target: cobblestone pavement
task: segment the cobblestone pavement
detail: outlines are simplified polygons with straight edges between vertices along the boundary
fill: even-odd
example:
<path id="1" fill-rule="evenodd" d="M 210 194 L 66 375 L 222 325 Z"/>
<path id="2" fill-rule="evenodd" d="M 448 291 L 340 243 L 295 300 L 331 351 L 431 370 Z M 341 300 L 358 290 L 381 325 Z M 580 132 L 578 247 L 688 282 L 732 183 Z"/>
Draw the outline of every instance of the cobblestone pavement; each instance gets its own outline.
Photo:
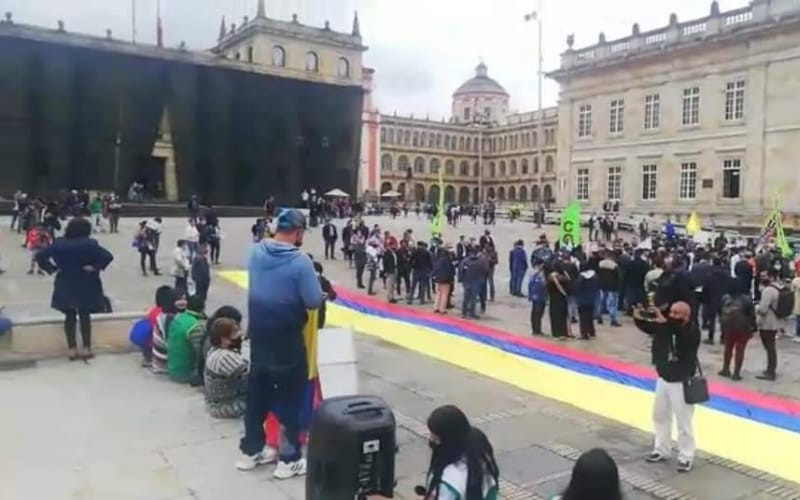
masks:
<path id="1" fill-rule="evenodd" d="M 0 415 L 0 498 L 23 499 L 96 498 L 200 499 L 249 498 L 303 499 L 303 481 L 274 482 L 265 470 L 245 475 L 232 470 L 240 428 L 239 423 L 213 421 L 205 415 L 201 394 L 189 388 L 179 387 L 141 372 L 134 356 L 102 356 L 88 366 L 56 360 L 40 363 L 38 368 L 0 373 L 0 392 L 11 402 Z M 644 464 L 640 457 L 650 449 L 652 437 L 617 423 L 371 338 L 357 337 L 361 392 L 380 394 L 392 405 L 398 419 L 398 493 L 405 499 L 421 480 L 428 458 L 424 421 L 431 409 L 446 402 L 458 404 L 488 434 L 496 449 L 503 477 L 502 493 L 508 499 L 547 498 L 565 487 L 574 460 L 583 451 L 598 446 L 608 449 L 619 464 L 628 498 L 690 498 L 714 500 L 800 498 L 800 487 L 726 460 L 701 453 L 691 474 L 678 476 L 672 466 Z M 27 255 L 16 243 L 22 240 L 4 230 L 0 238 L 1 266 L 9 272 L 0 277 L 0 301 L 14 319 L 49 315 L 50 278 L 26 275 Z M 99 239 L 115 253 L 116 259 L 103 280 L 117 310 L 142 310 L 150 303 L 154 289 L 166 279 L 139 276 L 137 254 L 129 247 L 135 221 L 124 219 L 120 235 L 99 235 Z M 622 329 L 600 328 L 598 342 L 567 344 L 645 365 L 649 358 L 644 339 L 628 322 Z M 521 335 L 527 335 L 527 304 L 508 295 L 506 266 L 498 267 L 498 295 L 482 322 Z M 781 343 L 781 382 L 772 386 L 758 386 L 751 378 L 762 362 L 761 348 L 751 344 L 745 375 L 749 386 L 797 398 L 798 351 L 793 343 Z M 223 268 L 241 268 L 247 255 L 250 220 L 224 220 Z M 530 242 L 541 233 L 527 224 L 500 223 L 491 229 L 503 254 L 518 237 Z M 211 288 L 211 308 L 224 302 L 244 307 L 244 291 L 217 278 Z M 183 233 L 183 220 L 166 220 L 160 264 L 167 271 L 173 242 Z M 408 220 L 370 219 L 395 232 L 410 226 L 418 236 L 427 233 L 426 223 L 411 216 Z M 353 278 L 343 261 L 326 263 L 326 275 L 343 285 L 352 286 Z M 320 258 L 322 245 L 318 229 L 307 235 L 305 248 Z M 701 359 L 711 372 L 720 357 L 714 348 L 704 348 Z M 462 232 L 477 235 L 484 227 L 466 224 Z M 447 239 L 455 240 L 462 228 L 448 231 Z"/>

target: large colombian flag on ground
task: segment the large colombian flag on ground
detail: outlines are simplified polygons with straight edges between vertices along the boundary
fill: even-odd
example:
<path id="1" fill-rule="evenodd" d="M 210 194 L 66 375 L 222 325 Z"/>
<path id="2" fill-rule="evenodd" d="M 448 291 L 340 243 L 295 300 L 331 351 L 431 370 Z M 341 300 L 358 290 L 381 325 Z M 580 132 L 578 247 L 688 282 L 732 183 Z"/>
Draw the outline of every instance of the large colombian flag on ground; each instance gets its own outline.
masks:
<path id="1" fill-rule="evenodd" d="M 545 340 L 519 336 L 468 321 L 390 304 L 337 286 L 338 301 L 328 304 L 327 323 L 350 328 L 359 333 L 376 337 L 403 347 L 513 385 L 650 433 L 653 429 L 651 416 L 656 373 L 652 367 L 632 364 L 554 344 Z M 711 400 L 696 408 L 694 422 L 698 447 L 702 450 L 800 483 L 800 469 L 796 462 L 800 447 L 800 401 L 760 393 L 733 385 L 711 382 Z M 223 277 L 246 288 L 246 272 L 220 272 Z"/>

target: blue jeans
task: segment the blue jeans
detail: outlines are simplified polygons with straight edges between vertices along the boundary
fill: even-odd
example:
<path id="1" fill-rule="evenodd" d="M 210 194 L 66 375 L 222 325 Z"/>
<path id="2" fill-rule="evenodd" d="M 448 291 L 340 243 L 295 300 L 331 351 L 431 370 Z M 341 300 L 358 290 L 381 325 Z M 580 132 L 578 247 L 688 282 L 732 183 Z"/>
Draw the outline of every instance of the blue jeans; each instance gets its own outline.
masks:
<path id="1" fill-rule="evenodd" d="M 481 284 L 468 283 L 464 283 L 464 294 L 462 304 L 462 316 L 475 316 L 476 303 L 480 292 Z"/>
<path id="2" fill-rule="evenodd" d="M 524 278 L 525 274 L 525 270 L 511 270 L 510 289 L 510 293 L 513 295 L 522 295 L 522 285 Z"/>
<path id="3" fill-rule="evenodd" d="M 617 291 L 607 290 L 600 290 L 599 297 L 596 308 L 596 318 L 602 318 L 603 307 L 604 305 L 611 322 L 614 323 L 618 322 L 618 303 L 619 295 Z"/>
<path id="4" fill-rule="evenodd" d="M 430 285 L 430 278 L 428 274 L 414 271 L 412 274 L 412 283 L 407 296 L 407 301 L 410 302 L 413 300 L 414 291 L 418 289 L 418 298 L 421 302 L 430 297 L 429 287 Z"/>

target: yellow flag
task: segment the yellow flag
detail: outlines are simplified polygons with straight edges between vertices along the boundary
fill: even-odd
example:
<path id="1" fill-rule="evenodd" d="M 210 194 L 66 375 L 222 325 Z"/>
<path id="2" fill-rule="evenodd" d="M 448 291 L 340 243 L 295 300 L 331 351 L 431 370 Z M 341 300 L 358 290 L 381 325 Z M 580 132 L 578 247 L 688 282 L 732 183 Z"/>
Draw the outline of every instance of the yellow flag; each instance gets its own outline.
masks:
<path id="1" fill-rule="evenodd" d="M 698 233 L 701 229 L 701 223 L 699 217 L 694 210 L 687 221 L 686 227 L 686 231 L 688 235 L 694 235 Z"/>

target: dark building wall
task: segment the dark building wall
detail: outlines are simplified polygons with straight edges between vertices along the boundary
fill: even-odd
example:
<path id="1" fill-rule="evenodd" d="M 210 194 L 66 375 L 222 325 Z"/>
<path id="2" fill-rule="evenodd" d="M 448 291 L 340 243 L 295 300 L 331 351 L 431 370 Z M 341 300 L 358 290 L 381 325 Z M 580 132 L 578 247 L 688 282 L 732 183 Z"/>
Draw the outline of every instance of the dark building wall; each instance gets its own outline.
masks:
<path id="1" fill-rule="evenodd" d="M 268 193 L 285 203 L 295 202 L 303 188 L 326 190 L 336 187 L 352 192 L 356 191 L 361 124 L 362 89 L 321 84 L 226 69 L 0 36 L 0 192 L 6 195 L 21 188 L 31 192 L 53 192 L 74 188 L 109 190 L 115 188 L 115 144 L 118 133 L 121 138 L 117 191 L 124 192 L 140 173 L 139 168 L 151 155 L 163 109 L 168 108 L 181 199 L 197 192 L 205 202 L 217 204 L 260 204 Z"/>

